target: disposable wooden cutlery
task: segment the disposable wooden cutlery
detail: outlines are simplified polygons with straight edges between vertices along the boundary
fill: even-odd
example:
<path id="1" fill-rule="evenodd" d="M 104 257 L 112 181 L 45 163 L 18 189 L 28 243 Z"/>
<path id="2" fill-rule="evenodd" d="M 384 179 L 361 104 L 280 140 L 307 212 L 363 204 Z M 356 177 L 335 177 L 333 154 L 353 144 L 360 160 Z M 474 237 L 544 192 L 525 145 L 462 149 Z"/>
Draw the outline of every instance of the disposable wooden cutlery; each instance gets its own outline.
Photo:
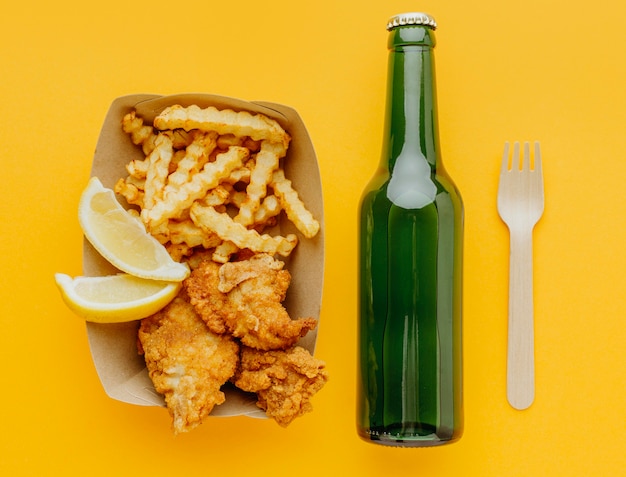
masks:
<path id="1" fill-rule="evenodd" d="M 527 409 L 532 403 L 535 395 L 534 360 L 534 317 L 533 288 L 533 228 L 542 215 L 544 208 L 544 198 L 543 177 L 539 142 L 534 143 L 534 160 L 532 166 L 529 142 L 525 142 L 523 157 L 520 163 L 520 143 L 514 142 L 512 157 L 509 152 L 509 143 L 505 144 L 498 189 L 497 204 L 499 215 L 509 228 L 510 238 L 508 334 L 507 365 L 507 400 L 516 409 Z"/>

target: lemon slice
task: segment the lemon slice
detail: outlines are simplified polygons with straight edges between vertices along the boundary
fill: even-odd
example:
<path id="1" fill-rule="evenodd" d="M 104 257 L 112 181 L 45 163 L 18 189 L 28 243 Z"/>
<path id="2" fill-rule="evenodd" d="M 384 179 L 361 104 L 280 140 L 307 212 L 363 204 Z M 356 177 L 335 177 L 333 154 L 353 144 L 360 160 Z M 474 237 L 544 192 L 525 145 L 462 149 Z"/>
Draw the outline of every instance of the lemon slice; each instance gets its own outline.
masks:
<path id="1" fill-rule="evenodd" d="M 55 280 L 64 301 L 72 311 L 87 321 L 99 323 L 118 323 L 141 319 L 149 316 L 160 310 L 174 298 L 182 286 L 181 282 L 169 282 L 145 279 L 122 273 L 103 277 L 79 277 L 73 278 L 63 273 L 55 273 Z"/>
<path id="2" fill-rule="evenodd" d="M 135 276 L 149 279 L 171 281 L 183 281 L 190 273 L 188 266 L 174 261 L 162 244 L 147 232 L 142 222 L 128 213 L 116 199 L 113 190 L 104 187 L 98 177 L 93 177 L 83 192 L 79 204 L 79 221 L 86 238 L 101 255 L 121 271 Z"/>

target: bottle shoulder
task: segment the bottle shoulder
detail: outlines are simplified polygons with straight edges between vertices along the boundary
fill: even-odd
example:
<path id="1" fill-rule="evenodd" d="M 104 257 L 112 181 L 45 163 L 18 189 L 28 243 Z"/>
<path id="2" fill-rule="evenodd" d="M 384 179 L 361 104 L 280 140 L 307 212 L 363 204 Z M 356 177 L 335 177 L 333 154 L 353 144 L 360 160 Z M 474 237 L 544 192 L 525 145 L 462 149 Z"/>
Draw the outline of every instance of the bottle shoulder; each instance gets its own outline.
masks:
<path id="1" fill-rule="evenodd" d="M 361 213 L 387 214 L 393 206 L 408 210 L 421 210 L 433 204 L 437 209 L 453 210 L 459 213 L 463 214 L 463 205 L 460 193 L 454 184 L 445 178 L 441 180 L 432 181 L 436 188 L 431 200 L 427 200 L 420 202 L 420 207 L 415 207 L 407 206 L 405 202 L 394 200 L 389 193 L 389 180 L 383 181 L 371 181 L 366 188 L 361 196 L 360 205 Z"/>
<path id="2" fill-rule="evenodd" d="M 370 195 L 377 196 L 381 195 L 386 196 L 392 176 L 388 171 L 381 168 L 372 176 L 364 188 L 362 194 L 362 199 L 366 196 Z M 430 180 L 436 187 L 437 193 L 447 193 L 456 196 L 460 196 L 459 190 L 452 179 L 443 168 L 432 172 L 430 175 Z M 422 187 L 420 183 L 416 181 L 415 188 Z"/>
<path id="3" fill-rule="evenodd" d="M 363 195 L 368 194 L 368 193 L 385 189 L 389 181 L 390 177 L 389 171 L 383 168 L 378 168 L 375 172 L 371 177 L 367 183 L 363 191 Z"/>

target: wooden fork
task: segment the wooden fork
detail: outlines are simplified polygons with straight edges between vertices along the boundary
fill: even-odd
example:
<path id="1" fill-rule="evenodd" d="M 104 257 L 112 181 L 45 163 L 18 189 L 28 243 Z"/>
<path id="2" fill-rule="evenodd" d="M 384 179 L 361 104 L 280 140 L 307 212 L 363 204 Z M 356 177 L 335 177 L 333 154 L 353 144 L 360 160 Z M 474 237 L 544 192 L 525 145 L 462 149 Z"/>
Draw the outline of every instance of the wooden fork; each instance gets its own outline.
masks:
<path id="1" fill-rule="evenodd" d="M 531 168 L 530 149 L 528 142 L 524 144 L 523 158 L 520 164 L 520 145 L 515 141 L 511 158 L 509 152 L 509 143 L 505 144 L 498 189 L 497 204 L 499 215 L 509 228 L 510 238 L 508 334 L 507 367 L 507 400 L 516 409 L 527 409 L 532 403 L 535 395 L 534 362 L 533 250 L 532 243 L 534 226 L 543 214 L 544 204 L 543 178 L 539 142 L 534 144 L 534 166 Z"/>

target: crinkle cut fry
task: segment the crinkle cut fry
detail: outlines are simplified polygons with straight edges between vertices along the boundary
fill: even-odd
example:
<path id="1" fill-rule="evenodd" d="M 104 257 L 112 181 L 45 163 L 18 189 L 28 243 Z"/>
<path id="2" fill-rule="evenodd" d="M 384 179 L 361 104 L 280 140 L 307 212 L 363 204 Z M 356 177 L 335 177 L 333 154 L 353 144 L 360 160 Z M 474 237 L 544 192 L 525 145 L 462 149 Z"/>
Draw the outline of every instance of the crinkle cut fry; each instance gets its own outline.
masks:
<path id="1" fill-rule="evenodd" d="M 272 236 L 265 234 L 262 235 L 255 231 L 235 222 L 227 213 L 222 213 L 218 212 L 212 207 L 205 207 L 195 202 L 191 207 L 190 212 L 191 219 L 200 227 L 206 230 L 214 232 L 224 240 L 233 242 L 238 247 L 242 249 L 249 249 L 255 252 L 263 252 L 273 255 L 277 253 L 283 256 L 288 256 L 297 244 L 297 237 L 292 234 L 285 236 Z"/>
<path id="2" fill-rule="evenodd" d="M 184 157 L 179 162 L 175 171 L 171 173 L 168 179 L 168 183 L 165 193 L 174 188 L 180 187 L 189 182 L 193 174 L 197 173 L 204 165 L 208 161 L 208 157 L 216 147 L 217 133 L 212 132 L 210 133 L 197 135 L 193 140 L 186 148 Z"/>
<path id="3" fill-rule="evenodd" d="M 206 163 L 203 170 L 193 176 L 192 180 L 176 190 L 168 191 L 161 201 L 155 204 L 152 209 L 142 209 L 142 220 L 151 227 L 156 227 L 170 218 L 175 218 L 177 213 L 189 208 L 195 200 L 202 198 L 208 190 L 216 187 L 222 178 L 227 177 L 234 169 L 241 167 L 242 163 L 249 155 L 248 149 L 234 146 L 224 153 L 217 155 L 215 162 Z"/>
<path id="4" fill-rule="evenodd" d="M 177 245 L 183 243 L 191 247 L 201 246 L 206 249 L 215 247 L 222 243 L 221 239 L 215 234 L 208 234 L 193 223 L 194 222 L 190 219 L 180 221 L 170 220 L 167 226 L 169 233 L 168 237 L 172 244 Z"/>
<path id="5" fill-rule="evenodd" d="M 260 207 L 262 198 L 266 196 L 268 185 L 272 179 L 272 175 L 279 167 L 280 158 L 284 157 L 286 153 L 286 149 L 282 144 L 263 141 L 260 150 L 257 154 L 255 164 L 250 177 L 250 181 L 246 189 L 247 196 L 246 200 L 242 203 L 238 214 L 235 218 L 235 221 L 247 226 L 253 223 L 255 214 Z"/>
<path id="6" fill-rule="evenodd" d="M 253 222 L 255 226 L 262 225 L 266 225 L 270 220 L 272 218 L 276 216 L 283 210 L 279 200 L 274 194 L 265 196 L 259 207 L 254 214 Z M 236 191 L 231 194 L 229 202 L 233 204 L 238 208 L 240 208 L 247 198 L 247 194 L 244 192 L 236 192 Z M 214 205 L 212 204 L 206 203 L 202 205 Z"/>
<path id="7" fill-rule="evenodd" d="M 172 159 L 174 153 L 172 140 L 169 134 L 159 134 L 155 142 L 155 147 L 148 157 L 149 165 L 146 176 L 146 180 L 144 194 L 144 208 L 152 208 L 163 196 L 163 192 L 169 173 L 169 165 Z"/>
<path id="8" fill-rule="evenodd" d="M 283 208 L 288 217 L 306 238 L 312 238 L 319 232 L 320 224 L 306 208 L 296 192 L 291 185 L 291 181 L 286 178 L 282 169 L 278 169 L 273 174 L 271 185 Z"/>
<path id="9" fill-rule="evenodd" d="M 182 128 L 186 130 L 199 129 L 203 131 L 214 131 L 221 135 L 231 134 L 250 137 L 254 140 L 266 140 L 283 144 L 286 149 L 290 140 L 289 136 L 276 121 L 261 114 L 252 114 L 246 111 L 220 110 L 211 106 L 203 109 L 195 105 L 184 107 L 180 105 L 174 105 L 166 108 L 155 118 L 154 123 L 155 127 L 161 130 Z"/>
<path id="10" fill-rule="evenodd" d="M 277 216 L 281 212 L 282 208 L 276 196 L 274 195 L 269 195 L 265 197 L 265 198 L 259 208 L 255 213 L 254 218 L 254 223 L 256 224 L 263 225 L 269 222 L 271 218 Z"/>
<path id="11" fill-rule="evenodd" d="M 120 178 L 114 186 L 114 191 L 124 197 L 129 204 L 136 205 L 143 208 L 144 188 L 144 184 L 141 180 L 141 184 L 132 176 L 128 176 L 126 179 Z"/>
<path id="12" fill-rule="evenodd" d="M 122 120 L 122 127 L 124 131 L 131 136 L 131 140 L 136 145 L 141 145 L 145 155 L 148 156 L 154 147 L 154 143 L 156 139 L 156 135 L 152 126 L 144 125 L 143 118 L 136 116 L 136 112 L 132 111 L 124 116 Z"/>
<path id="13" fill-rule="evenodd" d="M 212 260 L 218 263 L 226 263 L 230 260 L 231 256 L 239 251 L 239 247 L 232 242 L 228 241 L 224 241 L 216 247 L 212 255 Z"/>

